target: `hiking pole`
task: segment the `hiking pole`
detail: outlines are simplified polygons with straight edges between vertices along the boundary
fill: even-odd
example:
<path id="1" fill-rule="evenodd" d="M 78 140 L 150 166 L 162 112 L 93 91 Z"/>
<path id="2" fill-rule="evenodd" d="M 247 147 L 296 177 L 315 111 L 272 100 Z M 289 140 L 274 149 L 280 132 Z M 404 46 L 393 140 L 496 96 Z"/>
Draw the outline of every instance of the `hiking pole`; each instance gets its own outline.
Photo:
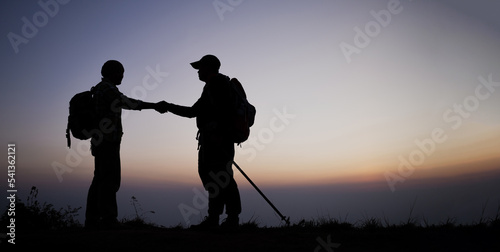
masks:
<path id="1" fill-rule="evenodd" d="M 289 218 L 285 217 L 274 205 L 255 184 L 245 173 L 238 165 L 233 159 L 233 163 L 236 167 L 249 182 L 259 193 L 267 202 L 275 211 L 281 218 L 282 220 L 286 222 L 287 225 L 290 225 Z"/>

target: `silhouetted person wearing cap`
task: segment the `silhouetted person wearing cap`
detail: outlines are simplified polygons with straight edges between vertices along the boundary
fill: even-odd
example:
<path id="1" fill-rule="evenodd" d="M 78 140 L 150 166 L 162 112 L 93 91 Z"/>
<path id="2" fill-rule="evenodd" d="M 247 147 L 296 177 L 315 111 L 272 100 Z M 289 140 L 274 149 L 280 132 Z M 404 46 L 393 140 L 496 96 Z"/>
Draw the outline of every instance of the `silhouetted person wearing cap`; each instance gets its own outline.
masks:
<path id="1" fill-rule="evenodd" d="M 223 212 L 225 206 L 228 217 L 220 226 L 225 227 L 237 227 L 239 223 L 239 215 L 241 211 L 241 204 L 239 190 L 233 177 L 232 164 L 235 152 L 233 140 L 229 134 L 230 130 L 232 104 L 230 78 L 219 73 L 220 61 L 214 55 L 206 55 L 196 62 L 191 63 L 192 67 L 198 70 L 199 79 L 206 83 L 200 97 L 192 107 L 181 106 L 164 102 L 164 109 L 179 116 L 191 118 L 196 117 L 196 122 L 198 129 L 199 150 L 198 155 L 198 170 L 203 186 L 209 193 L 209 204 L 208 215 L 202 223 L 191 227 L 196 228 L 219 227 L 219 217 Z"/>
<path id="2" fill-rule="evenodd" d="M 120 85 L 124 74 L 124 69 L 122 64 L 115 60 L 109 60 L 103 65 L 101 71 L 102 77 L 102 81 L 93 88 L 94 96 L 96 107 L 98 126 L 97 133 L 92 136 L 91 143 L 92 154 L 95 158 L 95 167 L 94 176 L 88 192 L 85 220 L 85 226 L 92 229 L 99 228 L 112 228 L 118 225 L 117 217 L 118 213 L 117 209 L 116 194 L 120 186 L 121 175 L 120 152 L 120 145 L 123 133 L 122 128 L 121 115 L 122 109 L 136 110 L 149 109 L 156 109 L 158 112 L 160 107 L 159 102 L 155 104 L 129 98 L 119 91 L 117 86 Z"/>

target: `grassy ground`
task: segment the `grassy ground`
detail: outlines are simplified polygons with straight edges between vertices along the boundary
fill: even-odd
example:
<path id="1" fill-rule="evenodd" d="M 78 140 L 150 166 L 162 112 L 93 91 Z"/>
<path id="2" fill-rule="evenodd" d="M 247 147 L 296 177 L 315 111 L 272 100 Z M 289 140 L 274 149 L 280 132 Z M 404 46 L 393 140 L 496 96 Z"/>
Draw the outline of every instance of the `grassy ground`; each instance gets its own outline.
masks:
<path id="1" fill-rule="evenodd" d="M 0 246 L 2 252 L 12 248 L 21 249 L 42 249 L 82 251 L 106 250 L 113 251 L 121 250 L 160 251 L 362 251 L 500 251 L 500 218 L 486 219 L 481 218 L 477 223 L 469 225 L 457 225 L 451 218 L 438 225 L 420 225 L 412 218 L 398 225 L 392 225 L 371 217 L 354 224 L 336 219 L 303 220 L 288 226 L 274 227 L 261 227 L 254 221 L 243 223 L 238 229 L 232 230 L 214 229 L 199 231 L 177 227 L 160 227 L 154 224 L 146 223 L 138 212 L 134 219 L 122 220 L 122 225 L 119 229 L 97 230 L 86 230 L 75 220 L 79 210 L 71 208 L 55 210 L 51 204 L 41 204 L 35 199 L 38 192 L 35 187 L 26 203 L 19 201 L 16 207 L 16 221 L 15 246 L 9 243 L 10 235 L 2 234 Z M 1 226 L 7 226 L 10 222 L 5 212 L 1 220 Z M 138 203 L 133 197 L 133 206 Z"/>
<path id="2" fill-rule="evenodd" d="M 80 250 L 104 250 L 177 251 L 500 251 L 500 232 L 498 225 L 452 226 L 441 226 L 423 227 L 409 226 L 375 227 L 366 228 L 360 227 L 353 227 L 345 223 L 334 224 L 323 226 L 308 226 L 295 225 L 288 227 L 275 227 L 271 228 L 261 227 L 243 226 L 236 230 L 227 231 L 218 229 L 200 231 L 178 228 L 168 228 L 149 226 L 130 226 L 116 230 L 110 230 L 88 231 L 82 228 L 63 229 L 55 230 L 19 231 L 16 235 L 16 247 L 32 249 L 45 248 Z M 1 245 L 6 245 L 4 240 Z"/>

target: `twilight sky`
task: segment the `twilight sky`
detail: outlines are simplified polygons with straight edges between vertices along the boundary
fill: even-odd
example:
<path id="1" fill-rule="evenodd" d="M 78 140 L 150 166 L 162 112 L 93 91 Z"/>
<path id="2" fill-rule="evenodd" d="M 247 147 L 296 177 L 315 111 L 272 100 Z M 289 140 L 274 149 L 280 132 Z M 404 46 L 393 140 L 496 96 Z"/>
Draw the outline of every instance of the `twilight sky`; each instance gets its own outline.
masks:
<path id="1" fill-rule="evenodd" d="M 353 222 L 366 217 L 385 217 L 396 223 L 408 216 L 411 205 L 416 201 L 414 215 L 438 222 L 452 216 L 466 223 L 479 219 L 484 204 L 488 215 L 493 217 L 500 202 L 500 49 L 500 19 L 497 14 L 500 4 L 492 1 L 361 0 L 357 1 L 247 1 L 241 0 L 189 1 L 98 1 L 40 0 L 2 2 L 1 15 L 0 65 L 2 82 L 0 114 L 2 123 L 0 138 L 2 144 L 15 143 L 17 162 L 16 179 L 20 197 L 26 197 L 32 185 L 39 187 L 41 197 L 58 206 L 84 206 L 93 171 L 93 158 L 89 153 L 89 142 L 73 139 L 72 149 L 66 147 L 65 133 L 69 101 L 74 94 L 87 90 L 100 81 L 100 69 L 105 60 L 116 59 L 123 63 L 126 75 L 119 90 L 130 97 L 152 102 L 163 100 L 182 105 L 192 105 L 200 95 L 203 85 L 189 64 L 207 54 L 217 55 L 222 63 L 221 72 L 242 81 L 250 101 L 257 107 L 257 117 L 249 140 L 237 149 L 235 160 L 285 215 L 292 219 L 347 216 Z M 124 134 L 122 145 L 122 186 L 118 196 L 120 217 L 128 217 L 133 212 L 129 197 L 136 196 L 145 211 L 154 210 L 147 217 L 163 226 L 198 222 L 206 212 L 197 167 L 195 120 L 149 111 L 123 111 Z M 278 225 L 279 219 L 242 176 L 235 171 L 243 202 L 243 222 L 255 216 L 265 225 Z M 7 171 L 3 169 L 1 188 L 7 188 Z M 194 209 L 201 214 L 182 214 L 181 209 Z"/>

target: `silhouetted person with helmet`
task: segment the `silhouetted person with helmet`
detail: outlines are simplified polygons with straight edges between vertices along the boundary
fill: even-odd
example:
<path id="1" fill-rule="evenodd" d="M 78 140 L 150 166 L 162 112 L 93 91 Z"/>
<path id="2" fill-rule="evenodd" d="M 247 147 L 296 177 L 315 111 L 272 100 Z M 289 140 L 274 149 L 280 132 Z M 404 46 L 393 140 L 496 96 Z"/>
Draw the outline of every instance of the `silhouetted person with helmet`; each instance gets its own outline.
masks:
<path id="1" fill-rule="evenodd" d="M 121 178 L 120 147 L 123 132 L 121 118 L 122 109 L 136 110 L 149 109 L 158 109 L 160 105 L 129 98 L 121 93 L 117 86 L 120 85 L 124 75 L 124 69 L 122 64 L 115 60 L 109 60 L 101 67 L 102 81 L 93 88 L 98 125 L 97 132 L 91 139 L 91 148 L 92 154 L 95 158 L 95 167 L 94 176 L 91 184 L 88 193 L 85 217 L 85 227 L 93 229 L 98 228 L 112 228 L 118 226 L 117 216 L 118 214 L 116 196 L 117 191 L 119 190 Z"/>
<path id="2" fill-rule="evenodd" d="M 174 114 L 190 118 L 196 117 L 198 132 L 197 138 L 199 142 L 198 163 L 198 171 L 203 185 L 209 194 L 208 215 L 200 225 L 191 226 L 195 228 L 219 227 L 219 218 L 226 206 L 227 219 L 220 226 L 225 227 L 237 227 L 239 223 L 239 215 L 241 211 L 241 204 L 239 190 L 233 177 L 232 164 L 235 152 L 234 143 L 230 135 L 232 101 L 230 81 L 229 77 L 219 73 L 220 63 L 219 59 L 212 55 L 206 55 L 196 62 L 191 63 L 192 67 L 198 70 L 199 79 L 206 83 L 200 97 L 192 107 L 181 106 L 167 103 L 163 103 L 165 109 Z"/>

